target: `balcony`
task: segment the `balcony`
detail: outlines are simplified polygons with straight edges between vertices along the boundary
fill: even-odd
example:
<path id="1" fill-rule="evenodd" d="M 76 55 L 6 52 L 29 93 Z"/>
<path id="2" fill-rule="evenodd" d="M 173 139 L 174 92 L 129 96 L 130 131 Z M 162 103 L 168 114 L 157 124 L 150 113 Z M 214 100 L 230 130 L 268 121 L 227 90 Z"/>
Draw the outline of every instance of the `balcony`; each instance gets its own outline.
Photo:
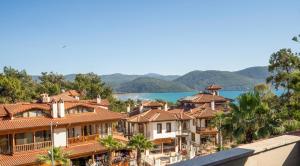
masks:
<path id="1" fill-rule="evenodd" d="M 18 153 L 17 152 L 29 151 L 43 149 L 51 147 L 52 143 L 51 141 L 47 141 L 43 142 L 38 142 L 29 144 L 15 145 L 14 148 L 14 152 Z"/>
<path id="2" fill-rule="evenodd" d="M 71 144 L 81 143 L 84 142 L 95 141 L 99 139 L 99 134 L 93 134 L 95 135 L 81 136 L 70 138 L 68 138 L 68 142 L 69 146 Z"/>
<path id="3" fill-rule="evenodd" d="M 198 134 L 207 135 L 216 135 L 217 134 L 217 130 L 215 128 L 211 127 L 198 127 L 197 125 L 196 130 L 196 131 Z"/>
<path id="4" fill-rule="evenodd" d="M 185 136 L 189 135 L 190 131 L 189 129 L 181 129 L 183 130 L 178 130 L 176 131 L 176 135 L 180 135 Z"/>

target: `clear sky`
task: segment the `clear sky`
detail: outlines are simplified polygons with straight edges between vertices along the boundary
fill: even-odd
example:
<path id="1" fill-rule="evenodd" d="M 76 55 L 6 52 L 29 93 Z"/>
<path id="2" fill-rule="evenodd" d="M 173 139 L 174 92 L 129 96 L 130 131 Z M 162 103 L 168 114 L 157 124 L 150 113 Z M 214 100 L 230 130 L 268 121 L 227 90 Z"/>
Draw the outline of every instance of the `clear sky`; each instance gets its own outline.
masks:
<path id="1" fill-rule="evenodd" d="M 300 0 L 254 0 L 248 1 L 238 0 L 234 1 L 208 0 L 97 0 L 93 1 L 89 0 L 0 0 L 0 69 L 4 66 L 10 66 L 20 69 L 26 69 L 29 74 L 38 74 L 43 71 L 52 71 L 64 74 L 94 72 L 100 74 L 122 73 L 131 74 L 159 73 L 164 74 L 182 74 L 194 70 L 224 70 L 233 71 L 252 66 L 267 65 L 271 53 L 285 47 L 299 51 L 300 46 L 291 41 L 292 37 L 300 33 Z"/>

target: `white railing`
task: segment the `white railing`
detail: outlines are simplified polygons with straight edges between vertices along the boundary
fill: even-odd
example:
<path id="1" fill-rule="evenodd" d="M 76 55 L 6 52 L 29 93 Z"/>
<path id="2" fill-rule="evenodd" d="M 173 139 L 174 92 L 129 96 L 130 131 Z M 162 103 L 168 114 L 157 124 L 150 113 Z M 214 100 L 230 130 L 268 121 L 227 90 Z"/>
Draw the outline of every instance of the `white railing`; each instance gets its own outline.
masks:
<path id="1" fill-rule="evenodd" d="M 152 159 L 148 156 L 142 155 L 142 161 L 143 161 L 148 164 L 150 165 L 154 165 L 155 163 L 154 159 Z"/>

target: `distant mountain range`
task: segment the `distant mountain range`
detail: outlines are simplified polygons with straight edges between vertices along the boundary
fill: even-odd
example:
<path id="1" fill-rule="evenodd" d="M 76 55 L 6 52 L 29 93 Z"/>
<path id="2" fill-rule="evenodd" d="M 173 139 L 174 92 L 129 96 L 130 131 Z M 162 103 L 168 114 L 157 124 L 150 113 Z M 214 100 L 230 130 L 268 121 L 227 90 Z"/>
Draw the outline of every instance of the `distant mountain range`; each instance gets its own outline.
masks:
<path id="1" fill-rule="evenodd" d="M 237 71 L 233 72 L 212 70 L 202 71 L 197 70 L 193 71 L 181 76 L 179 75 L 162 75 L 154 73 L 151 73 L 143 75 L 128 75 L 119 73 L 108 75 L 101 75 L 101 79 L 107 84 L 112 87 L 115 92 L 122 93 L 131 93 L 154 92 L 178 92 L 198 90 L 204 90 L 205 87 L 210 84 L 218 84 L 224 87 L 224 90 L 247 90 L 253 88 L 254 85 L 258 83 L 265 82 L 265 80 L 269 74 L 266 65 L 261 67 L 252 67 Z M 65 75 L 65 78 L 70 81 L 74 80 L 76 74 Z M 33 80 L 38 80 L 38 76 L 33 76 Z"/>

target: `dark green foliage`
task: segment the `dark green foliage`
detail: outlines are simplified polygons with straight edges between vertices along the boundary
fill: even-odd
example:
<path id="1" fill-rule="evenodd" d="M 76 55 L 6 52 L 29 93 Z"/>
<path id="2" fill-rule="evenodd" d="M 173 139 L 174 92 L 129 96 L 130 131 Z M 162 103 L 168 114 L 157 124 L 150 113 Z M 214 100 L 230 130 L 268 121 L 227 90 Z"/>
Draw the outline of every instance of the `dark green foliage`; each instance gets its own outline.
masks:
<path id="1" fill-rule="evenodd" d="M 36 96 L 36 83 L 32 80 L 31 76 L 27 75 L 26 71 L 25 70 L 19 71 L 10 67 L 4 67 L 3 69 L 3 73 L 0 74 L 0 102 L 3 103 L 8 103 L 20 101 L 31 101 L 33 97 L 34 99 Z"/>
<path id="2" fill-rule="evenodd" d="M 89 99 L 93 99 L 97 97 L 99 94 L 101 97 L 102 98 L 107 98 L 111 97 L 112 93 L 112 90 L 108 87 L 105 86 L 105 83 L 103 83 L 100 77 L 96 74 L 92 73 L 87 73 L 89 74 L 77 74 L 73 83 L 73 89 L 77 90 L 83 94 L 85 98 Z"/>
<path id="3" fill-rule="evenodd" d="M 61 93 L 62 90 L 66 90 L 70 86 L 68 82 L 64 79 L 63 75 L 51 72 L 50 73 L 44 72 L 40 73 L 42 74 L 39 78 L 40 81 L 38 86 L 38 90 L 39 94 L 46 93 L 50 95 L 55 95 Z"/>
<path id="4" fill-rule="evenodd" d="M 121 84 L 119 88 L 116 90 L 119 92 L 130 92 L 134 93 L 153 92 L 175 92 L 190 91 L 192 90 L 184 85 L 183 85 L 169 81 L 162 80 L 154 78 L 146 77 L 141 77 L 132 81 Z"/>
<path id="5" fill-rule="evenodd" d="M 247 77 L 237 73 L 225 71 L 219 71 L 212 70 L 208 71 L 193 71 L 184 75 L 181 77 L 175 80 L 174 81 L 185 85 L 192 89 L 200 90 L 204 90 L 209 84 L 216 84 L 221 85 L 223 86 L 225 90 L 247 90 L 256 85 L 254 84 L 260 82 L 255 79 Z"/>
<path id="6" fill-rule="evenodd" d="M 151 141 L 147 140 L 143 134 L 139 134 L 135 135 L 129 140 L 128 145 L 129 148 L 134 149 L 137 151 L 137 165 L 140 166 L 141 166 L 141 153 L 145 150 L 147 150 L 153 148 L 153 145 Z"/>

